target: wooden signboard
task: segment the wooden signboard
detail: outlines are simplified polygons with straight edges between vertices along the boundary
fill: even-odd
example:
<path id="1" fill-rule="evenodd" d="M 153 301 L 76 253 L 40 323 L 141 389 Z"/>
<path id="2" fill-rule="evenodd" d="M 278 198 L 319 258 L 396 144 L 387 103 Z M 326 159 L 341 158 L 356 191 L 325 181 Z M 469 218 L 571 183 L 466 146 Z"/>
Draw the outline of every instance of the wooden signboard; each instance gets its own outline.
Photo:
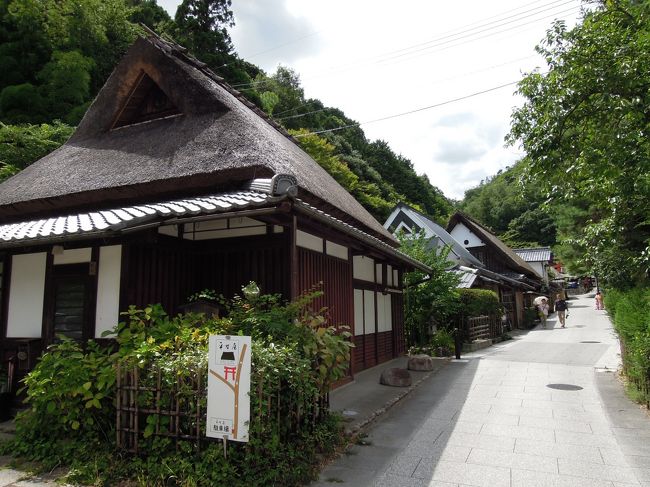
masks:
<path id="1" fill-rule="evenodd" d="M 234 336 L 212 335 L 209 342 L 209 368 L 206 436 L 234 441 L 248 442 L 248 424 L 250 417 L 250 404 L 251 340 L 251 336 Z"/>

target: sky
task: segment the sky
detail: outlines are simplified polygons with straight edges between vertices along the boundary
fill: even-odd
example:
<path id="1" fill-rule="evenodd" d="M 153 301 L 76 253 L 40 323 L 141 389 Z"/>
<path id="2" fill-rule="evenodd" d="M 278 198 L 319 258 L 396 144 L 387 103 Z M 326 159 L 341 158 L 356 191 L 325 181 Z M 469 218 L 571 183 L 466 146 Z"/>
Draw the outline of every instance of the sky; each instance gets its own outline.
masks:
<path id="1" fill-rule="evenodd" d="M 298 73 L 307 98 L 317 98 L 327 106 L 339 108 L 350 118 L 359 122 L 369 140 L 382 139 L 397 153 L 410 160 L 418 174 L 423 174 L 449 198 L 462 199 L 465 191 L 520 159 L 524 155 L 518 145 L 506 147 L 504 137 L 508 132 L 513 108 L 522 104 L 524 99 L 515 94 L 516 84 L 524 74 L 537 69 L 544 70 L 545 64 L 535 49 L 555 19 L 563 20 L 572 27 L 580 16 L 580 0 L 466 0 L 462 2 L 436 2 L 420 0 L 232 0 L 236 25 L 230 31 L 236 53 L 272 74 L 279 65 L 292 68 Z M 157 0 L 173 16 L 179 0 Z"/>

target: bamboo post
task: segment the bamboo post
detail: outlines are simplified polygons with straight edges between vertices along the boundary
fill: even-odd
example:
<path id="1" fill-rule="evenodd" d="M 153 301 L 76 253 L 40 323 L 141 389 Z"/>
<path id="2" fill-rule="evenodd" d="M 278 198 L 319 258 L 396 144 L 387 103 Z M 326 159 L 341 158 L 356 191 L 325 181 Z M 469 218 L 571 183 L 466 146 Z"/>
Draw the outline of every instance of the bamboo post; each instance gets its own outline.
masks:
<path id="1" fill-rule="evenodd" d="M 117 390 L 116 399 L 116 444 L 118 448 L 122 447 L 121 436 L 121 417 L 122 413 L 121 408 L 121 397 L 122 393 L 121 384 L 121 373 L 120 362 L 118 361 L 116 365 L 116 386 Z"/>
<path id="2" fill-rule="evenodd" d="M 139 370 L 136 365 L 134 372 L 134 388 L 135 392 L 134 397 L 135 398 L 134 405 L 135 412 L 134 417 L 135 426 L 134 429 L 134 441 L 136 454 L 139 449 L 139 403 L 138 399 L 139 395 Z"/>
<path id="3" fill-rule="evenodd" d="M 161 371 L 160 367 L 157 367 L 157 375 L 156 398 L 156 435 L 160 434 L 160 413 L 161 409 L 160 405 L 161 399 Z"/>

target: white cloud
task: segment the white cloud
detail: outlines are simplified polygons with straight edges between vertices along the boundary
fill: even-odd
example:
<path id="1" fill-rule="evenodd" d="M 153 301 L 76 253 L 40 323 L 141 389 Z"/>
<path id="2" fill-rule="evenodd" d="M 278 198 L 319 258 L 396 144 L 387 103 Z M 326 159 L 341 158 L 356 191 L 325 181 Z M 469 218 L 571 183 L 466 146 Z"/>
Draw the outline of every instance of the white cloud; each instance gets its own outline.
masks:
<path id="1" fill-rule="evenodd" d="M 368 139 L 385 139 L 395 152 L 411 160 L 418 173 L 423 173 L 449 197 L 461 198 L 466 190 L 520 158 L 519 148 L 504 148 L 503 140 L 508 131 L 512 108 L 522 100 L 514 95 L 514 85 L 463 99 L 469 95 L 521 79 L 522 74 L 544 63 L 533 51 L 555 17 L 565 18 L 570 26 L 578 16 L 579 0 L 561 4 L 548 0 L 517 0 L 446 2 L 367 0 L 331 0 L 324 2 L 297 0 L 234 0 L 233 7 L 237 23 L 231 34 L 237 51 L 242 57 L 272 72 L 279 62 L 293 68 L 299 74 L 307 97 L 319 98 L 325 105 L 339 108 L 349 117 L 362 123 L 426 107 L 432 108 L 396 118 L 362 125 Z"/>

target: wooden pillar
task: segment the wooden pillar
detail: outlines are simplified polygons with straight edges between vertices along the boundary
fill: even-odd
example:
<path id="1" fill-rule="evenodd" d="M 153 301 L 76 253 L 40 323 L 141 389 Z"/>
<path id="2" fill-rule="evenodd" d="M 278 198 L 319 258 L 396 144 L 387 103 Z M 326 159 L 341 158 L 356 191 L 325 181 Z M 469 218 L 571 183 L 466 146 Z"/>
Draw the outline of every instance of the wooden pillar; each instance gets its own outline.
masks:
<path id="1" fill-rule="evenodd" d="M 297 242 L 297 217 L 293 214 L 290 229 L 290 246 L 289 250 L 290 254 L 290 299 L 295 299 L 299 294 L 300 290 L 298 289 L 299 285 L 299 270 Z"/>

